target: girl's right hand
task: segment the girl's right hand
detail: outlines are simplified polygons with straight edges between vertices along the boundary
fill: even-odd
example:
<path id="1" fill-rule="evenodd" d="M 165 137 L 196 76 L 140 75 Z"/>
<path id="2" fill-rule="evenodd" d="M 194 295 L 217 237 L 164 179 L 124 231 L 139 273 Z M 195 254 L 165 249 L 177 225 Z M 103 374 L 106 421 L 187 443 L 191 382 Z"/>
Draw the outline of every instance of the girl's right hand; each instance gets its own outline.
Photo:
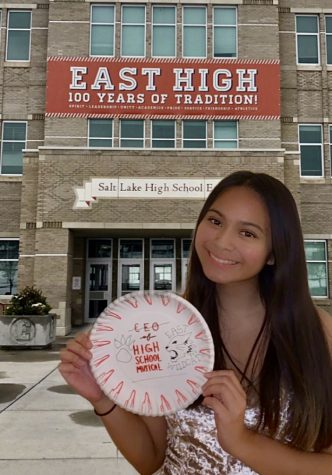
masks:
<path id="1" fill-rule="evenodd" d="M 65 349 L 61 350 L 60 355 L 61 362 L 59 366 L 59 371 L 68 384 L 80 395 L 85 398 L 93 404 L 106 397 L 96 382 L 91 372 L 89 362 L 92 356 L 90 350 L 92 346 L 89 338 L 89 334 L 85 333 L 81 333 L 75 338 L 69 341 Z"/>

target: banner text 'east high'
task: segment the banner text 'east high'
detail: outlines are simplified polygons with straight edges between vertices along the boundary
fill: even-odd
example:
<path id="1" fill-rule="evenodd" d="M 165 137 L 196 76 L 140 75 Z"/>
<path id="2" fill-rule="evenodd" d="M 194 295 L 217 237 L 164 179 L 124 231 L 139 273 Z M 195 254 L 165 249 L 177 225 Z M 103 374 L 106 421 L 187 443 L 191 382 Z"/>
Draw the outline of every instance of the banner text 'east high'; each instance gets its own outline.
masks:
<path id="1" fill-rule="evenodd" d="M 47 94 L 46 115 L 50 117 L 79 117 L 102 118 L 112 117 L 135 118 L 158 118 L 173 119 L 177 118 L 210 119 L 257 119 L 268 120 L 278 119 L 280 114 L 280 74 L 278 61 L 268 60 L 221 60 L 147 59 L 52 57 L 48 61 Z"/>

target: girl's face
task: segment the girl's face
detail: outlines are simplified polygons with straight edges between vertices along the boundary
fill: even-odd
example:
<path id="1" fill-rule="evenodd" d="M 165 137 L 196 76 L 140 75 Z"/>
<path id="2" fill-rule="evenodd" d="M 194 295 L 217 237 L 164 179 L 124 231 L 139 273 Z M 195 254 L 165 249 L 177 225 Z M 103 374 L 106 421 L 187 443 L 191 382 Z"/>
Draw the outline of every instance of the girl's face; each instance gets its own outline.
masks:
<path id="1" fill-rule="evenodd" d="M 218 284 L 227 284 L 251 281 L 257 281 L 257 277 L 265 264 L 273 264 L 270 223 L 268 212 L 264 203 L 258 194 L 248 187 L 238 186 L 225 191 L 216 199 L 197 228 L 195 243 L 195 248 L 201 263 L 205 276 L 210 280 Z"/>

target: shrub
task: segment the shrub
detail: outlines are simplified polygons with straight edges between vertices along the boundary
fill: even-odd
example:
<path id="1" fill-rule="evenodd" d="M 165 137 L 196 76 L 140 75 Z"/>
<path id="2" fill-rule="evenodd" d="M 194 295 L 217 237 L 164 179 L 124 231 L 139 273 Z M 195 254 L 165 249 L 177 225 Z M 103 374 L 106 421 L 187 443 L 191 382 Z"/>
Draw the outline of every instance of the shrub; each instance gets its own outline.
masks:
<path id="1" fill-rule="evenodd" d="M 21 291 L 17 294 L 13 296 L 8 306 L 5 311 L 5 315 L 45 315 L 49 313 L 51 306 L 47 303 L 47 299 L 42 293 L 42 291 L 38 289 L 33 286 L 31 287 L 27 286 Z"/>

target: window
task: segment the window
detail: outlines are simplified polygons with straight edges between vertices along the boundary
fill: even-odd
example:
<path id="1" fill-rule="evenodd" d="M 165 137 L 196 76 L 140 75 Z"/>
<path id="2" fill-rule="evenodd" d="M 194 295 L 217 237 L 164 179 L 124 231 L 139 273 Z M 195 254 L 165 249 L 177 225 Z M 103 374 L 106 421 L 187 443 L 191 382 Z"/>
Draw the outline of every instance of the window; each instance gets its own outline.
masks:
<path id="1" fill-rule="evenodd" d="M 90 49 L 90 55 L 95 56 L 113 56 L 114 54 L 114 6 L 107 6 L 95 5 L 91 7 L 91 26 Z"/>
<path id="2" fill-rule="evenodd" d="M 145 7 L 143 6 L 126 5 L 122 7 L 122 26 L 121 35 L 122 33 L 121 42 L 121 56 L 145 56 Z"/>
<path id="3" fill-rule="evenodd" d="M 151 242 L 151 258 L 154 259 L 171 259 L 175 258 L 175 244 L 174 239 L 152 239 Z"/>
<path id="4" fill-rule="evenodd" d="M 183 9 L 183 57 L 206 57 L 206 7 L 185 6 Z"/>
<path id="5" fill-rule="evenodd" d="M 17 285 L 17 271 L 18 267 L 19 247 L 19 240 L 15 239 L 0 239 L 0 295 L 12 295 L 16 293 Z"/>
<path id="6" fill-rule="evenodd" d="M 214 121 L 214 148 L 238 148 L 238 140 L 237 121 L 225 121 L 219 120 L 221 121 Z"/>
<path id="7" fill-rule="evenodd" d="M 112 256 L 112 240 L 110 239 L 94 239 L 96 240 L 90 239 L 92 240 L 88 240 L 88 258 L 94 258 L 92 259 L 101 258 L 111 258 Z"/>
<path id="8" fill-rule="evenodd" d="M 327 60 L 327 64 L 328 64 L 332 65 L 332 16 L 326 16 L 326 34 Z"/>
<path id="9" fill-rule="evenodd" d="M 31 11 L 10 11 L 8 13 L 7 42 L 6 61 L 29 61 L 30 59 L 31 26 Z"/>
<path id="10" fill-rule="evenodd" d="M 153 9 L 152 41 L 152 56 L 161 57 L 175 57 L 176 53 L 176 8 L 167 6 L 154 6 Z"/>
<path id="11" fill-rule="evenodd" d="M 192 242 L 192 239 L 182 239 L 182 248 L 181 255 L 182 259 L 189 259 L 190 254 L 190 250 Z"/>
<path id="12" fill-rule="evenodd" d="M 143 259 L 143 240 L 141 239 L 120 239 L 119 252 L 119 258 L 122 259 Z"/>
<path id="13" fill-rule="evenodd" d="M 296 15 L 296 27 L 297 49 L 297 64 L 319 64 L 319 31 L 318 16 L 316 15 L 308 16 L 310 15 Z"/>
<path id="14" fill-rule="evenodd" d="M 327 280 L 327 262 L 326 241 L 305 241 L 305 249 L 308 273 L 308 277 L 310 292 L 313 297 L 328 297 Z"/>
<path id="15" fill-rule="evenodd" d="M 94 147 L 101 148 L 112 147 L 113 143 L 112 142 L 112 131 L 113 121 L 110 119 L 89 119 L 89 140 L 88 147 Z"/>
<path id="16" fill-rule="evenodd" d="M 183 120 L 183 148 L 206 148 L 206 121 L 190 120 Z"/>
<path id="17" fill-rule="evenodd" d="M 1 174 L 22 174 L 23 164 L 23 154 L 22 152 L 26 145 L 26 130 L 27 124 L 24 122 L 3 122 L 2 135 L 1 158 Z"/>
<path id="18" fill-rule="evenodd" d="M 152 120 L 152 147 L 159 148 L 175 148 L 175 120 Z"/>
<path id="19" fill-rule="evenodd" d="M 300 125 L 299 128 L 300 145 L 301 165 L 301 176 L 306 176 L 319 177 L 323 176 L 323 164 L 322 141 L 322 129 L 320 125 Z"/>
<path id="20" fill-rule="evenodd" d="M 129 147 L 142 148 L 144 145 L 144 120 L 120 120 L 120 147 Z"/>
<path id="21" fill-rule="evenodd" d="M 172 266 L 169 264 L 160 264 L 154 266 L 154 290 L 172 290 Z"/>
<path id="22" fill-rule="evenodd" d="M 121 294 L 119 295 L 124 295 L 124 294 L 140 290 L 141 274 L 141 266 L 138 264 L 122 264 L 122 268 L 121 279 L 122 277 Z"/>
<path id="23" fill-rule="evenodd" d="M 213 23 L 213 57 L 236 57 L 237 53 L 237 40 L 236 36 L 237 32 L 237 26 L 236 10 L 235 8 L 219 7 L 215 7 L 213 11 L 214 12 Z"/>

